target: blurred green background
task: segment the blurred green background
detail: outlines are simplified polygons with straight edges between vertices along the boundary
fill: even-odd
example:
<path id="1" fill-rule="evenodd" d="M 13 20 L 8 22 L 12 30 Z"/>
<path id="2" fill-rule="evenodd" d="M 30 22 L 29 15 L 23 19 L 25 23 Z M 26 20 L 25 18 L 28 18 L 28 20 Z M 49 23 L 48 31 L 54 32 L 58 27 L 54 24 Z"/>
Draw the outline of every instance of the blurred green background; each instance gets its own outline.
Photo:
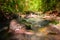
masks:
<path id="1" fill-rule="evenodd" d="M 45 12 L 51 10 L 58 9 L 59 11 L 60 7 L 59 9 L 60 5 L 60 0 L 0 0 L 0 10 L 1 10 L 5 12 L 10 12 L 14 13 L 27 11 L 40 11 Z"/>

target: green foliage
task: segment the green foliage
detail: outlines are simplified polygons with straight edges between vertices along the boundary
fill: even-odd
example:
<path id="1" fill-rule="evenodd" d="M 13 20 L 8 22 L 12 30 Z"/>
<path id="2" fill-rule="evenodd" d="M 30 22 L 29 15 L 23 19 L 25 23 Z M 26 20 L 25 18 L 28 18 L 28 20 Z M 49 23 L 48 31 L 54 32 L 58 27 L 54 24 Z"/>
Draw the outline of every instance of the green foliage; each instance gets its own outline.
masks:
<path id="1" fill-rule="evenodd" d="M 58 2 L 58 0 L 27 0 L 26 3 L 27 3 L 26 7 L 27 5 L 27 10 L 34 11 L 43 11 L 43 12 L 55 9 Z"/>
<path id="2" fill-rule="evenodd" d="M 60 11 L 60 1 L 57 3 L 56 10 Z"/>
<path id="3" fill-rule="evenodd" d="M 42 12 L 55 9 L 56 6 L 59 1 L 60 0 L 0 0 L 0 9 L 6 12 L 13 12 L 13 13 L 26 11 L 44 11 Z"/>
<path id="4" fill-rule="evenodd" d="M 0 0 L 0 9 L 6 12 L 13 12 L 14 13 L 18 12 L 22 12 L 24 7 L 23 3 L 26 2 L 24 0 L 20 1 L 22 0 Z M 22 3 L 21 4 L 21 2 L 22 2 Z"/>
<path id="5" fill-rule="evenodd" d="M 47 11 L 55 9 L 56 6 L 58 2 L 57 0 L 41 0 L 41 5 L 39 6 L 42 6 L 38 9 L 42 11 Z"/>
<path id="6" fill-rule="evenodd" d="M 38 11 L 40 1 L 39 3 L 39 0 L 35 1 L 37 0 L 30 0 L 28 4 L 29 4 L 28 7 L 29 5 L 29 9 L 27 10 Z"/>

